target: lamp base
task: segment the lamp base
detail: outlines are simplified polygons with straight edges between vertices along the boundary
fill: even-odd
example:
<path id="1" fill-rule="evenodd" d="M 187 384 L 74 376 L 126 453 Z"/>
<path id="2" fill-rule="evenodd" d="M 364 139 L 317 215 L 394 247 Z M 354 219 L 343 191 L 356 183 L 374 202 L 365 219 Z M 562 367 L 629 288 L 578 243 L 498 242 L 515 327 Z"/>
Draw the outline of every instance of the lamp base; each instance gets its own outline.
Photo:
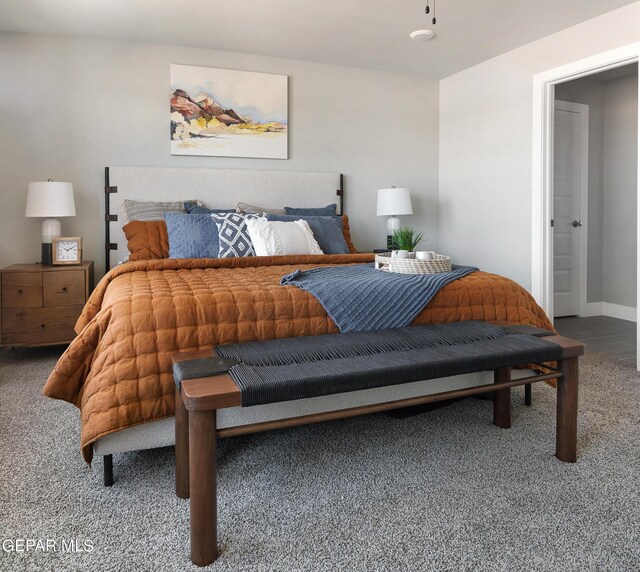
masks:
<path id="1" fill-rule="evenodd" d="M 52 242 L 42 243 L 41 247 L 41 251 L 42 255 L 41 261 L 43 265 L 52 265 Z"/>
<path id="2" fill-rule="evenodd" d="M 48 218 L 43 221 L 42 226 L 42 243 L 50 243 L 53 238 L 61 237 L 61 223 L 56 219 L 52 218 Z"/>
<path id="3" fill-rule="evenodd" d="M 51 218 L 46 218 L 42 224 L 42 265 L 52 265 L 52 239 L 61 236 L 61 224 L 57 219 Z"/>
<path id="4" fill-rule="evenodd" d="M 392 250 L 397 249 L 393 236 L 395 231 L 400 229 L 400 222 L 397 216 L 392 216 L 388 218 L 387 225 L 387 246 L 388 250 Z"/>

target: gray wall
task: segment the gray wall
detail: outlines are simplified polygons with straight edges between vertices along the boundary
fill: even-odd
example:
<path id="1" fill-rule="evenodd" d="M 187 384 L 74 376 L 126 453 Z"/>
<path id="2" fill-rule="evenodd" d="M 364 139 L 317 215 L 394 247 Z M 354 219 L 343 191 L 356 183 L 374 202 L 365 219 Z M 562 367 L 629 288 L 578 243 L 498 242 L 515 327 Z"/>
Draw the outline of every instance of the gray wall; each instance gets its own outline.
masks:
<path id="1" fill-rule="evenodd" d="M 437 247 L 438 195 L 438 82 L 425 78 L 330 65 L 166 45 L 0 33 L 0 123 L 3 135 L 0 147 L 0 265 L 39 260 L 40 220 L 23 218 L 28 182 L 48 179 L 73 181 L 76 194 L 77 217 L 62 220 L 64 235 L 82 235 L 86 259 L 95 259 L 103 268 L 103 169 L 110 165 L 179 166 L 327 171 L 341 172 L 346 175 L 346 211 L 351 217 L 355 245 L 364 251 L 385 244 L 386 221 L 375 214 L 377 189 L 394 185 L 412 189 L 415 215 L 404 219 L 431 239 L 424 247 Z M 171 156 L 169 150 L 169 64 L 176 63 L 285 74 L 289 76 L 290 160 L 273 160 Z M 299 202 L 304 204 L 304 189 Z"/>
<path id="2" fill-rule="evenodd" d="M 637 228 L 637 156 L 638 82 L 637 65 L 633 64 L 630 75 L 613 79 L 607 79 L 612 72 L 607 72 L 561 84 L 556 87 L 556 99 L 589 105 L 589 203 L 587 293 L 587 302 L 605 302 L 636 308 Z"/>
<path id="3" fill-rule="evenodd" d="M 504 274 L 530 289 L 532 270 L 532 207 L 533 75 L 640 41 L 640 2 L 636 2 L 528 44 L 444 79 L 440 83 L 440 190 L 439 246 L 441 251 L 453 256 L 455 262 L 479 265 L 484 270 Z"/>
<path id="4" fill-rule="evenodd" d="M 603 179 L 604 208 L 603 227 L 603 301 L 635 308 L 637 296 L 636 284 L 637 217 L 638 90 L 638 78 L 637 74 L 607 83 L 605 91 L 604 122 L 604 156 Z"/>

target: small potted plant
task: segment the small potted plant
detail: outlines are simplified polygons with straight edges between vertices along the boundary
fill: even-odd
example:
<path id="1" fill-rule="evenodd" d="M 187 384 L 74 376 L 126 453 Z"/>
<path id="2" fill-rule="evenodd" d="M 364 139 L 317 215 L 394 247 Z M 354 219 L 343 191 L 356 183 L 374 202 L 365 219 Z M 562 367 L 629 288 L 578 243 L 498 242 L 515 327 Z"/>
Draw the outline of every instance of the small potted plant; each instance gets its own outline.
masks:
<path id="1" fill-rule="evenodd" d="M 411 228 L 401 228 L 393 232 L 393 243 L 398 249 L 397 257 L 402 258 L 408 258 L 410 255 L 419 244 L 424 241 L 423 233 L 417 233 Z"/>

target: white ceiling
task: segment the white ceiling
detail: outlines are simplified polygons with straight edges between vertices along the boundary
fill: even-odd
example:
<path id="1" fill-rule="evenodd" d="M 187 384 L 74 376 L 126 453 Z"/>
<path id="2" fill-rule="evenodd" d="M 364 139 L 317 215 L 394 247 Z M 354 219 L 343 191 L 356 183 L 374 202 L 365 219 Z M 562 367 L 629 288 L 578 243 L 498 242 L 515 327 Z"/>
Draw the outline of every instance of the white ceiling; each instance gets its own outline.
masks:
<path id="1" fill-rule="evenodd" d="M 436 0 L 438 23 L 431 27 L 431 18 L 424 13 L 426 0 L 177 0 L 0 0 L 0 31 L 110 38 L 193 46 L 423 75 L 440 78 L 565 28 L 635 1 L 630 0 Z M 409 38 L 409 33 L 420 28 L 433 28 L 437 33 L 436 39 L 419 44 Z"/>

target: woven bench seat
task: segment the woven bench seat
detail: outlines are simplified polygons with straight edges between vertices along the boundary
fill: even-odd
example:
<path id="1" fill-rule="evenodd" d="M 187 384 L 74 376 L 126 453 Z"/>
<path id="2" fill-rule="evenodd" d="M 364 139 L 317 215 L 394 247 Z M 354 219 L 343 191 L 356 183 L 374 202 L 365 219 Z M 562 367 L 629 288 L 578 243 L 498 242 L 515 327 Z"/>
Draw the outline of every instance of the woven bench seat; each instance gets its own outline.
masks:
<path id="1" fill-rule="evenodd" d="M 552 379 L 557 380 L 558 403 L 557 410 L 556 455 L 561 461 L 576 462 L 578 358 L 583 352 L 583 344 L 544 331 L 502 326 L 481 322 L 460 322 L 368 332 L 357 332 L 226 345 L 207 352 L 173 355 L 176 385 L 176 493 L 181 498 L 191 498 L 191 556 L 194 564 L 207 565 L 217 558 L 216 533 L 216 438 L 234 434 L 234 429 L 216 430 L 216 410 L 230 407 L 244 407 L 348 392 L 482 371 L 494 371 L 494 384 L 449 391 L 408 399 L 254 425 L 241 431 L 253 432 L 393 409 L 481 393 L 494 392 L 493 423 L 502 428 L 511 427 L 511 387 Z M 528 364 L 544 364 L 557 363 L 557 369 L 548 366 L 532 376 L 511 380 L 511 368 Z"/>

